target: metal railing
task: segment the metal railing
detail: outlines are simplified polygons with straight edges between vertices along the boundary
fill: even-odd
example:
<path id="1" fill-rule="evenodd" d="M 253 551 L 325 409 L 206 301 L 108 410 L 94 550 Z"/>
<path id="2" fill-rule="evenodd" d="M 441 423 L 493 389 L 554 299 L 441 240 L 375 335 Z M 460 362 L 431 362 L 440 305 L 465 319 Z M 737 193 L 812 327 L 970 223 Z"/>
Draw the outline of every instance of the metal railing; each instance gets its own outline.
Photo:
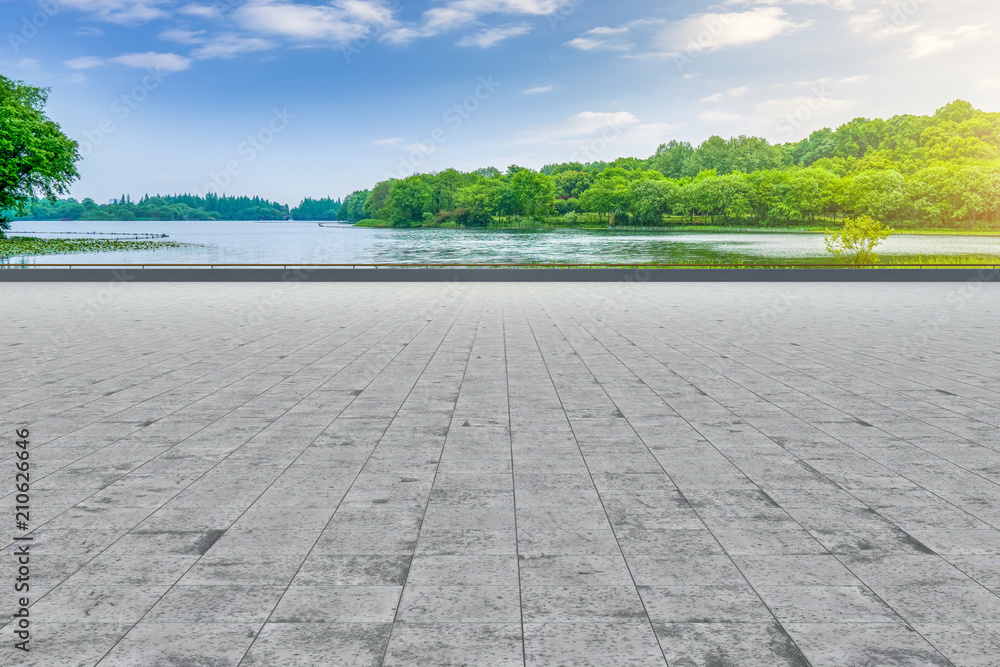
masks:
<path id="1" fill-rule="evenodd" d="M 857 265 L 826 263 L 780 264 L 770 263 L 748 264 L 685 263 L 663 264 L 655 263 L 567 264 L 515 263 L 502 264 L 488 263 L 384 263 L 316 264 L 294 263 L 279 264 L 227 263 L 194 264 L 146 263 L 137 264 L 89 263 L 32 263 L 16 264 L 0 264 L 0 269 L 73 268 L 106 268 L 129 269 L 166 268 L 197 268 L 220 269 L 237 268 L 288 269 L 391 269 L 395 270 L 418 269 L 601 269 L 667 270 L 672 269 L 897 269 L 982 269 L 998 270 L 1000 264 L 975 263 L 971 264 L 952 264 L 940 263 Z"/>

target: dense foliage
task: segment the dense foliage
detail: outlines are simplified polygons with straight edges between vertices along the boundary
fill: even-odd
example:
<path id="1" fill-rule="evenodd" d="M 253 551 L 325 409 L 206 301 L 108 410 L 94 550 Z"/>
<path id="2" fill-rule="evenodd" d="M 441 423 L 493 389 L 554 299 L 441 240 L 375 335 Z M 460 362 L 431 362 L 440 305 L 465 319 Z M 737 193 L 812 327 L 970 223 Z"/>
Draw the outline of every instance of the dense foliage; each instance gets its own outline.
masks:
<path id="1" fill-rule="evenodd" d="M 332 221 L 336 220 L 341 206 L 340 200 L 325 198 L 317 200 L 307 198 L 291 211 L 291 218 L 295 220 L 310 221 Z"/>
<path id="2" fill-rule="evenodd" d="M 79 176 L 75 166 L 79 156 L 77 143 L 65 136 L 58 125 L 49 119 L 44 112 L 48 91 L 0 76 L 0 238 L 4 229 L 9 229 L 7 211 L 24 212 L 28 204 L 39 197 L 53 198 L 66 192 L 69 184 Z"/>
<path id="3" fill-rule="evenodd" d="M 143 220 L 283 220 L 289 216 L 288 206 L 256 197 L 229 197 L 209 193 L 204 196 L 193 195 L 153 196 L 146 195 L 134 203 L 127 194 L 102 205 L 89 198 L 79 202 L 72 198 L 53 201 L 37 200 L 32 203 L 29 212 L 20 219 L 43 220 L 120 220 L 126 221 Z"/>
<path id="4" fill-rule="evenodd" d="M 663 225 L 666 216 L 722 224 L 781 225 L 829 220 L 847 216 L 868 216 L 882 221 L 927 227 L 996 224 L 1000 206 L 1000 114 L 981 112 L 965 101 L 955 101 L 930 116 L 903 115 L 887 120 L 856 119 L 835 130 L 824 129 L 797 143 L 773 145 L 760 138 L 742 136 L 726 140 L 716 136 L 695 147 L 685 142 L 664 143 L 649 159 L 624 158 L 611 162 L 550 164 L 538 172 L 514 166 L 502 173 L 492 168 L 466 174 L 453 170 L 384 181 L 347 197 L 340 210 L 341 220 L 380 219 L 399 227 L 456 223 L 470 228 L 526 218 L 540 220 L 558 213 L 571 223 L 580 212 L 596 214 L 611 224 Z"/>

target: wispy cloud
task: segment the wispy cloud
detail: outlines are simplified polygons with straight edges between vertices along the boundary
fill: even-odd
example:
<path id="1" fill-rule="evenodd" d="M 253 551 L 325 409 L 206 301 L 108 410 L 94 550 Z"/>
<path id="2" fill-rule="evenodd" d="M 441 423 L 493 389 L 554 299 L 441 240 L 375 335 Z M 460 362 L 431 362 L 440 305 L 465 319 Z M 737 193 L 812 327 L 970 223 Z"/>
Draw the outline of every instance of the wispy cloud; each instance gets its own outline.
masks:
<path id="1" fill-rule="evenodd" d="M 392 147 L 397 146 L 401 144 L 405 141 L 403 138 L 393 137 L 391 138 L 386 138 L 377 140 L 371 143 L 373 146 L 382 147 Z"/>
<path id="2" fill-rule="evenodd" d="M 638 50 L 641 55 L 669 56 L 684 53 L 699 53 L 763 42 L 811 26 L 811 21 L 799 22 L 791 20 L 783 8 L 770 6 L 739 12 L 696 14 L 677 21 L 667 21 L 660 19 L 645 19 L 614 27 L 604 26 L 593 29 L 566 43 L 571 47 L 588 51 L 600 50 L 626 52 Z"/>
<path id="3" fill-rule="evenodd" d="M 224 34 L 205 42 L 201 47 L 192 51 L 191 55 L 196 59 L 229 58 L 244 54 L 269 50 L 278 46 L 275 42 L 257 37 L 247 37 L 231 34 Z"/>
<path id="4" fill-rule="evenodd" d="M 457 42 L 458 46 L 467 47 L 489 48 L 495 46 L 508 39 L 524 35 L 531 31 L 531 27 L 524 24 L 482 30 L 474 35 L 470 35 L 463 38 Z"/>
<path id="5" fill-rule="evenodd" d="M 234 19 L 246 29 L 296 40 L 313 41 L 325 41 L 337 44 L 345 44 L 366 35 L 375 28 L 396 25 L 392 9 L 380 0 L 335 0 L 329 5 L 315 5 L 269 0 L 253 0 L 234 12 Z"/>
<path id="6" fill-rule="evenodd" d="M 60 0 L 59 4 L 63 7 L 86 13 L 99 20 L 126 25 L 144 23 L 168 16 L 168 13 L 160 6 L 166 4 L 165 0 Z"/>
<path id="7" fill-rule="evenodd" d="M 172 53 L 144 52 L 146 53 L 133 53 L 105 59 L 87 56 L 65 61 L 65 65 L 71 69 L 78 70 L 92 69 L 110 64 L 117 64 L 129 67 L 148 69 L 164 72 L 178 72 L 188 69 L 191 64 L 191 59 Z"/>
<path id="8" fill-rule="evenodd" d="M 554 90 L 554 85 L 547 85 L 545 86 L 540 86 L 529 88 L 523 91 L 522 90 L 522 94 L 529 95 L 535 95 L 550 92 Z"/>
<path id="9" fill-rule="evenodd" d="M 990 37 L 995 33 L 986 25 L 965 25 L 949 30 L 938 30 L 923 32 L 914 36 L 908 51 L 910 57 L 917 59 L 924 58 L 954 49 L 962 45 L 983 40 Z"/>
<path id="10" fill-rule="evenodd" d="M 717 103 L 732 99 L 743 97 L 750 91 L 749 87 L 742 86 L 734 88 L 702 98 L 700 102 L 707 103 Z"/>

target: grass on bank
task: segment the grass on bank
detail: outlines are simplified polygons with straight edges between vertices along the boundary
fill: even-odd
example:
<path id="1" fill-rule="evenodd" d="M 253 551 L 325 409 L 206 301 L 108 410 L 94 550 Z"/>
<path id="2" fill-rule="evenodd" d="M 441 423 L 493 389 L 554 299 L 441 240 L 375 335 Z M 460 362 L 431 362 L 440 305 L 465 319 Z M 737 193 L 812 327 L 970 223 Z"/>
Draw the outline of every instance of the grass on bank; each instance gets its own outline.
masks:
<path id="1" fill-rule="evenodd" d="M 47 239 L 19 236 L 8 238 L 0 238 L 0 257 L 79 253 L 90 252 L 132 251 L 157 250 L 171 248 L 180 248 L 192 245 L 170 241 L 95 239 L 63 239 L 59 238 Z"/>

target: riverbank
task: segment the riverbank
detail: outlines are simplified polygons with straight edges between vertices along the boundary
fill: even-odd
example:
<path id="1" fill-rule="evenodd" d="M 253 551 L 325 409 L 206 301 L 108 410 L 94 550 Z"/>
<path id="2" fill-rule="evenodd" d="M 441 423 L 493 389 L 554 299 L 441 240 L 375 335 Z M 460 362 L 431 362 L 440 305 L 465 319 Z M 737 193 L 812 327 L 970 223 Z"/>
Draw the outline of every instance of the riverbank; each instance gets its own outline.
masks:
<path id="1" fill-rule="evenodd" d="M 10 238 L 0 238 L 0 257 L 25 256 L 95 252 L 143 251 L 189 247 L 193 244 L 156 240 L 76 239 L 64 239 L 60 238 L 48 239 L 18 236 Z"/>

